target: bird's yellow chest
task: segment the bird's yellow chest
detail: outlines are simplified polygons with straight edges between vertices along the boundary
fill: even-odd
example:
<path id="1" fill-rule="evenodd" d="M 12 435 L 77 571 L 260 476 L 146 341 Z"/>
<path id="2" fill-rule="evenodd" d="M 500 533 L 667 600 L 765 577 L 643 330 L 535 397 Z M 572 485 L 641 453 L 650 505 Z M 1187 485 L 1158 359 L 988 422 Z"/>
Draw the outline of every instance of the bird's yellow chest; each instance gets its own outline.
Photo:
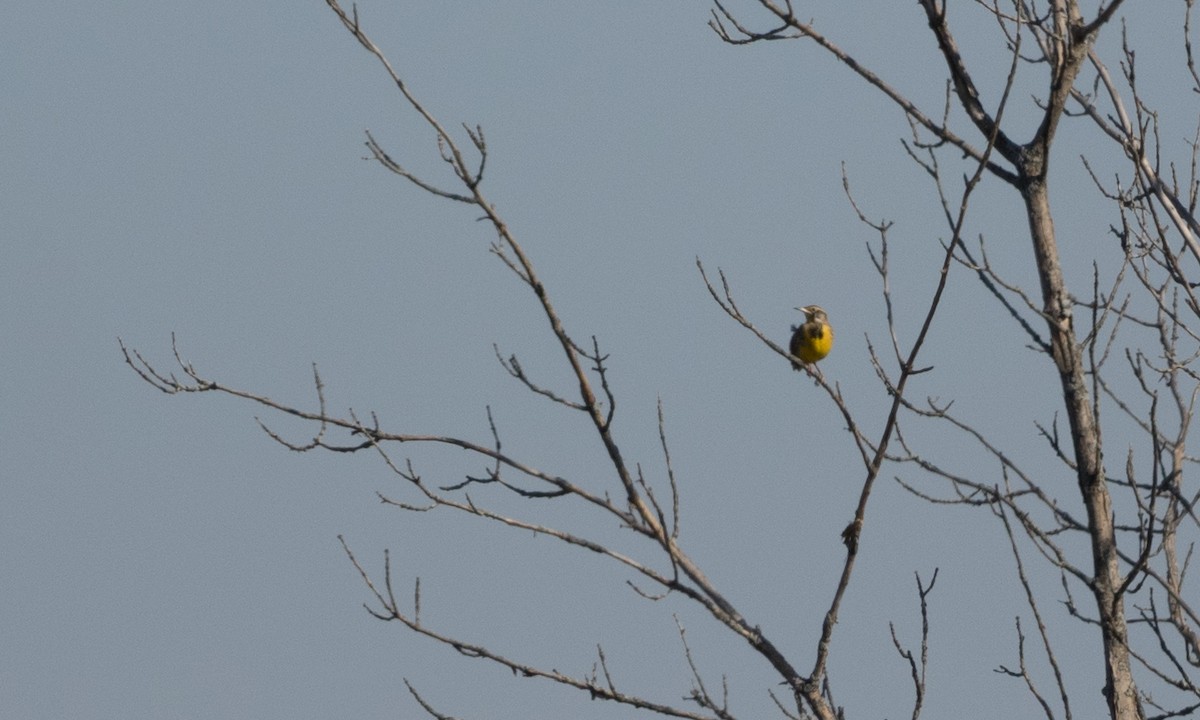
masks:
<path id="1" fill-rule="evenodd" d="M 832 348 L 834 338 L 832 329 L 827 323 L 815 322 L 805 322 L 792 339 L 790 351 L 806 363 L 816 362 L 828 355 Z"/>

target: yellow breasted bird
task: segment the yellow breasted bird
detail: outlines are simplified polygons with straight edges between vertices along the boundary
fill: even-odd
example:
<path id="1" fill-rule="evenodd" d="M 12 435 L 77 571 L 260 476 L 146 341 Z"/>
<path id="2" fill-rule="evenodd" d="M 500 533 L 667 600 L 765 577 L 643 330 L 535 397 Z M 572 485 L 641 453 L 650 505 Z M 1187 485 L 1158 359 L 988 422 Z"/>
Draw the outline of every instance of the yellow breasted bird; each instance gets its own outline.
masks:
<path id="1" fill-rule="evenodd" d="M 815 363 L 829 354 L 834 340 L 834 334 L 826 313 L 820 306 L 811 305 L 795 309 L 804 312 L 807 320 L 799 326 L 792 326 L 793 333 L 789 346 L 789 352 L 806 364 Z M 796 371 L 803 369 L 801 365 L 793 361 L 793 366 Z"/>

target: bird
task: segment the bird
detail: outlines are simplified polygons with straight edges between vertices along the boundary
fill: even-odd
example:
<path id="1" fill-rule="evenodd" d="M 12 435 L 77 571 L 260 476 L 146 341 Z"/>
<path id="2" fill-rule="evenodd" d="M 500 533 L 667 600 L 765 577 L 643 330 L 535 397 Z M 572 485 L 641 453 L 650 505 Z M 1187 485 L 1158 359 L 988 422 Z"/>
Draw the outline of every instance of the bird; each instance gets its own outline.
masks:
<path id="1" fill-rule="evenodd" d="M 828 355 L 832 348 L 834 337 L 834 333 L 824 309 L 816 305 L 794 308 L 805 314 L 806 318 L 804 324 L 791 326 L 793 333 L 789 346 L 789 352 L 805 364 L 815 363 Z M 798 371 L 802 369 L 802 365 L 793 360 L 793 368 Z"/>

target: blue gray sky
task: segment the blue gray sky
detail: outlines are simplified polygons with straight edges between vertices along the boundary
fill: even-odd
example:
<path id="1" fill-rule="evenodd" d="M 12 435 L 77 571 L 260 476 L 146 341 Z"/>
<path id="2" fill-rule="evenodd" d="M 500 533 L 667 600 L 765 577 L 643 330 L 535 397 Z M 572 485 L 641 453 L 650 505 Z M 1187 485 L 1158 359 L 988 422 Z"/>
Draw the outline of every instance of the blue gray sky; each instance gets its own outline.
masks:
<path id="1" fill-rule="evenodd" d="M 487 249 L 493 235 L 469 208 L 430 197 L 364 159 L 367 128 L 407 167 L 449 186 L 432 137 L 323 3 L 195 3 L 18 3 L 0 28 L 0 248 L 0 469 L 0 716 L 18 718 L 387 718 L 420 716 L 402 677 L 442 711 L 460 717 L 626 717 L 629 711 L 473 661 L 365 614 L 366 591 L 336 541 L 339 533 L 374 571 L 389 547 L 402 596 L 420 576 L 427 624 L 531 664 L 586 675 L 602 644 L 619 687 L 677 705 L 691 686 L 674 619 L 677 615 L 710 687 L 729 676 L 731 708 L 741 717 L 765 716 L 777 681 L 761 658 L 679 597 L 652 603 L 630 592 L 621 569 L 538 538 L 444 513 L 405 514 L 379 504 L 376 492 L 416 500 L 376 457 L 289 453 L 258 430 L 255 417 L 299 441 L 312 429 L 224 396 L 165 397 L 123 366 L 117 336 L 169 371 L 173 332 L 186 359 L 209 378 L 312 409 L 312 363 L 319 365 L 331 410 L 378 413 L 386 429 L 488 440 L 489 406 L 508 452 L 591 487 L 618 490 L 584 418 L 529 394 L 497 365 L 493 343 L 546 384 L 568 391 L 570 378 L 533 297 Z M 570 331 L 609 353 L 619 442 L 661 489 L 664 475 L 655 422 L 660 397 L 683 498 L 683 544 L 737 607 L 807 668 L 844 552 L 838 535 L 852 514 L 863 472 L 840 416 L 817 389 L 720 312 L 708 297 L 694 263 L 725 270 L 744 313 L 783 343 L 798 304 L 823 304 L 839 332 L 825 375 L 839 383 L 868 433 L 878 433 L 887 399 L 868 361 L 867 340 L 886 347 L 880 286 L 865 249 L 877 236 L 858 222 L 842 191 L 842 166 L 865 213 L 895 222 L 890 237 L 900 340 L 910 343 L 932 290 L 946 230 L 929 181 L 903 154 L 904 115 L 810 43 L 728 47 L 708 29 L 704 3 L 366 3 L 358 7 L 363 24 L 427 107 L 448 126 L 482 125 L 491 150 L 484 189 L 534 260 Z M 889 481 L 912 470 L 892 467 L 876 491 L 857 575 L 841 616 L 830 676 L 851 717 L 907 717 L 912 686 L 887 629 L 913 648 L 921 629 L 913 573 L 940 574 L 931 601 L 931 664 L 925 718 L 1010 717 L 1034 708 L 1021 685 L 992 671 L 1017 662 L 1014 617 L 1027 615 L 1001 528 L 985 513 L 928 507 Z M 1037 437 L 1033 421 L 1052 422 L 1056 378 L 969 274 L 955 272 L 913 394 L 943 398 L 1064 489 L 1073 481 Z M 839 44 L 938 115 L 944 86 L 934 43 L 915 4 L 879 4 L 868 19 L 831 1 L 803 10 Z M 1106 215 L 1076 158 L 1098 147 L 1117 170 L 1120 160 L 1083 121 L 1067 121 L 1059 154 L 1058 221 L 1073 280 L 1085 282 L 1092 258 L 1111 251 Z M 1165 38 L 1144 48 L 1146 93 L 1161 106 L 1176 153 L 1195 128 L 1175 10 L 1131 3 L 1133 37 Z M 1012 280 L 1034 287 L 1024 223 L 1009 189 L 987 181 L 975 198 L 967 236 L 986 236 L 994 260 Z M 1065 619 L 1052 573 L 1037 574 L 1082 717 L 1102 711 L 1094 643 Z M 644 553 L 648 549 L 576 503 L 523 505 L 476 490 L 475 498 Z M 990 20 L 963 2 L 960 39 L 992 104 L 1008 66 Z M 456 450 L 414 447 L 408 456 L 427 480 L 448 485 L 486 466 Z M 959 439 L 912 427 L 927 452 L 977 470 Z M 1012 112 L 1019 128 L 1042 79 L 1025 73 Z M 749 22 L 767 23 L 746 3 L 730 4 Z"/>

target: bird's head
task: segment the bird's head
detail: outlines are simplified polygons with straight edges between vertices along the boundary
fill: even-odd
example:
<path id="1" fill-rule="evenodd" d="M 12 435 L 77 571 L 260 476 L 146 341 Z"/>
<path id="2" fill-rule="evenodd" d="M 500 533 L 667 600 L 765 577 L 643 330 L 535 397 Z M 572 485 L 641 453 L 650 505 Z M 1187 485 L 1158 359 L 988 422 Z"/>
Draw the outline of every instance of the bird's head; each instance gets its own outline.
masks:
<path id="1" fill-rule="evenodd" d="M 823 308 L 817 305 L 812 305 L 808 306 L 794 308 L 804 313 L 807 321 L 815 321 L 822 322 L 827 321 L 827 315 Z"/>

